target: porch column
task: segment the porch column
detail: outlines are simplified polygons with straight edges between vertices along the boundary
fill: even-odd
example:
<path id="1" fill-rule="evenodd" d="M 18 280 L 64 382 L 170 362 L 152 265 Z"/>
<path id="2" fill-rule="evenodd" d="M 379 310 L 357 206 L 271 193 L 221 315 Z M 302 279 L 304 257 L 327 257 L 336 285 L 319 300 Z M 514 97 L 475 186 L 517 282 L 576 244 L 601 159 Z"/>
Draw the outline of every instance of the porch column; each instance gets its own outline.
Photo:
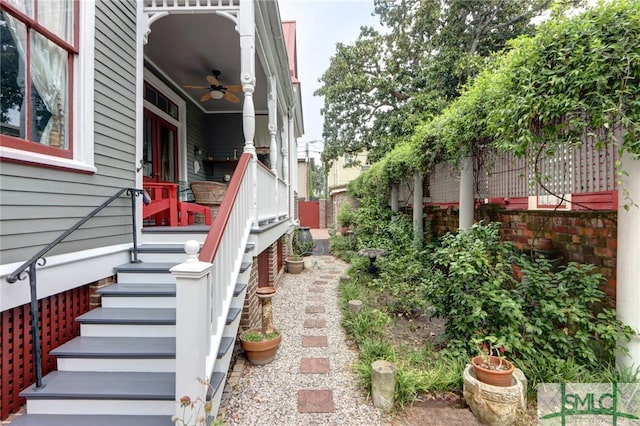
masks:
<path id="1" fill-rule="evenodd" d="M 269 122 L 268 127 L 270 138 L 269 158 L 271 170 L 274 175 L 278 177 L 277 168 L 277 145 L 276 141 L 277 123 L 277 93 L 276 78 L 272 75 L 269 79 L 269 91 L 268 106 Z"/>
<path id="2" fill-rule="evenodd" d="M 394 213 L 398 213 L 399 209 L 399 184 L 395 182 L 391 184 L 391 199 L 390 201 L 391 209 Z"/>
<path id="3" fill-rule="evenodd" d="M 414 188 L 413 211 L 413 220 L 414 242 L 415 247 L 419 249 L 422 248 L 423 236 L 423 183 L 422 185 L 423 178 L 421 174 L 417 173 L 414 176 Z"/>
<path id="4" fill-rule="evenodd" d="M 627 152 L 620 155 L 621 161 L 620 169 L 629 174 L 622 178 L 618 190 L 617 251 L 617 285 L 616 294 L 617 318 L 633 328 L 636 332 L 640 331 L 640 311 L 637 306 L 640 295 L 640 283 L 637 282 L 640 275 L 640 231 L 640 209 L 636 206 L 629 206 L 627 211 L 624 207 L 632 201 L 636 204 L 640 203 L 640 160 L 635 160 Z M 618 355 L 617 364 L 634 368 L 640 366 L 640 336 L 636 334 L 631 339 L 627 346 L 630 352 L 628 356 Z M 624 191 L 628 191 L 626 197 Z"/>
<path id="5" fill-rule="evenodd" d="M 462 161 L 460 173 L 459 200 L 459 229 L 465 230 L 472 227 L 474 220 L 474 200 L 473 191 L 474 173 L 472 157 L 465 157 Z"/>
<path id="6" fill-rule="evenodd" d="M 253 1 L 241 1 L 238 16 L 238 30 L 240 37 L 241 74 L 240 79 L 244 95 L 243 108 L 243 130 L 245 139 L 244 152 L 250 153 L 253 157 L 250 163 L 251 175 L 253 180 L 252 185 L 252 194 L 250 206 L 250 215 L 256 227 L 258 223 L 257 166 L 255 143 L 254 145 L 255 127 L 255 110 L 253 96 L 256 81 L 255 74 L 255 14 Z"/>
<path id="7" fill-rule="evenodd" d="M 291 135 L 293 134 L 293 120 L 291 111 L 289 111 L 287 118 L 287 122 L 285 126 L 283 126 L 283 134 L 281 146 L 282 164 L 282 177 L 286 185 L 288 185 L 290 181 L 289 176 L 289 148 Z"/>

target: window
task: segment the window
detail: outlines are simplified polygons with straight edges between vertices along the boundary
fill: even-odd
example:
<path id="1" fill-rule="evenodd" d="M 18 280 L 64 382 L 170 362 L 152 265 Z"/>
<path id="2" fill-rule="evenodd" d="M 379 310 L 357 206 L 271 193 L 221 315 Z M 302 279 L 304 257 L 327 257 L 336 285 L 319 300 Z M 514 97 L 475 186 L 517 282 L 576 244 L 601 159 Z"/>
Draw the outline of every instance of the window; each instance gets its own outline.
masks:
<path id="1" fill-rule="evenodd" d="M 1 62 L 0 132 L 2 136 L 0 145 L 27 151 L 73 159 L 72 111 L 73 61 L 78 52 L 78 2 L 73 0 L 0 0 Z"/>

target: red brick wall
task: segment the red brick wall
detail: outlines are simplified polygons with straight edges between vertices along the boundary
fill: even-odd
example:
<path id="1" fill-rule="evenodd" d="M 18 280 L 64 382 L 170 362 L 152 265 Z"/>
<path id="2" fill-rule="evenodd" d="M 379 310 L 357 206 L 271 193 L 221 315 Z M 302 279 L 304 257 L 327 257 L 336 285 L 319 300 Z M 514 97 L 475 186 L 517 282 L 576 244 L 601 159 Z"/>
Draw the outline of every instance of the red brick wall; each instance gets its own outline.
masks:
<path id="1" fill-rule="evenodd" d="M 258 287 L 258 261 L 257 257 L 254 257 L 251 269 L 249 281 L 247 285 L 247 291 L 242 313 L 240 324 L 240 328 L 244 330 L 261 326 L 261 316 L 259 300 L 256 296 L 256 291 Z"/>
<path id="2" fill-rule="evenodd" d="M 502 210 L 483 205 L 482 211 L 476 211 L 476 220 L 501 221 L 503 239 L 514 242 L 519 249 L 530 250 L 535 238 L 547 238 L 552 240 L 555 251 L 567 261 L 592 264 L 596 266 L 598 271 L 608 280 L 603 290 L 615 301 L 616 293 L 617 229 L 617 213 L 613 211 L 576 212 L 556 211 Z M 447 209 L 429 209 L 427 214 L 433 234 L 438 237 L 449 231 L 455 231 L 458 227 L 458 210 L 454 208 Z"/>

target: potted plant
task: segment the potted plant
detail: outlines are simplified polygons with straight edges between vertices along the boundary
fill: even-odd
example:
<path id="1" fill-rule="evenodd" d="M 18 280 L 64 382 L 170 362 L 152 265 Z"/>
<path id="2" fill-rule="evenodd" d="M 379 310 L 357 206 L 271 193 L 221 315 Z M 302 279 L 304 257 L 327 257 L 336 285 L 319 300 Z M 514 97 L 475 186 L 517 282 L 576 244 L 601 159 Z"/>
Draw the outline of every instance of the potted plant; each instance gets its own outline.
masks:
<path id="1" fill-rule="evenodd" d="M 262 306 L 262 327 L 250 329 L 243 332 L 239 336 L 241 346 L 250 362 L 255 365 L 263 365 L 269 363 L 274 359 L 282 338 L 280 332 L 274 328 L 272 310 L 272 304 L 271 300 L 276 291 L 275 287 L 260 287 L 256 292 L 257 297 L 261 300 Z"/>
<path id="2" fill-rule="evenodd" d="M 479 341 L 480 349 L 480 354 L 472 358 L 471 363 L 475 373 L 476 379 L 490 385 L 504 387 L 512 386 L 512 378 L 514 369 L 514 365 L 504 357 L 505 347 L 497 342 L 496 336 L 488 336 Z"/>
<path id="3" fill-rule="evenodd" d="M 296 228 L 291 236 L 286 237 L 286 243 L 289 249 L 289 255 L 285 260 L 287 272 L 294 274 L 299 274 L 304 268 L 304 263 L 303 254 L 305 249 L 304 245 L 299 243 L 297 237 L 298 228 Z"/>
<path id="4" fill-rule="evenodd" d="M 341 227 L 341 234 L 344 235 L 348 232 L 351 226 L 355 224 L 355 210 L 349 202 L 344 202 L 340 207 L 337 214 L 337 219 L 338 223 Z"/>

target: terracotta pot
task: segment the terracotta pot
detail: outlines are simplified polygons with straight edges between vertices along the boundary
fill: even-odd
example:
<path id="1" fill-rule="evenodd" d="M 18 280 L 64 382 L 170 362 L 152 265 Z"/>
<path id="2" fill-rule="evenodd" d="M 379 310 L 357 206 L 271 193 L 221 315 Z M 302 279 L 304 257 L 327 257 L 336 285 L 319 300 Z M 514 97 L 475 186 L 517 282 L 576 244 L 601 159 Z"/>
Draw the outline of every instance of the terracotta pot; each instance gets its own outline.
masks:
<path id="1" fill-rule="evenodd" d="M 298 274 L 303 270 L 304 266 L 304 261 L 301 257 L 299 260 L 295 260 L 291 258 L 287 258 L 286 260 L 287 272 L 291 273 L 292 274 Z"/>
<path id="2" fill-rule="evenodd" d="M 543 238 L 539 238 L 536 243 L 535 246 L 536 249 L 548 252 L 552 252 L 554 249 L 553 245 L 553 241 L 551 239 Z"/>
<path id="3" fill-rule="evenodd" d="M 498 366 L 501 362 L 504 369 L 500 369 L 488 368 L 484 366 L 485 362 L 482 356 L 475 356 L 471 361 L 477 379 L 482 382 L 494 386 L 507 387 L 512 385 L 512 378 L 514 367 L 512 363 L 502 358 L 502 362 L 499 357 L 495 356 L 489 356 L 489 364 L 493 366 Z"/>
<path id="4" fill-rule="evenodd" d="M 269 340 L 265 340 L 257 342 L 251 342 L 243 340 L 243 334 L 250 332 L 262 332 L 262 328 L 257 328 L 253 329 L 247 330 L 240 334 L 240 344 L 250 362 L 255 365 L 264 365 L 270 363 L 275 357 L 278 348 L 282 338 L 280 334 L 275 338 Z"/>

